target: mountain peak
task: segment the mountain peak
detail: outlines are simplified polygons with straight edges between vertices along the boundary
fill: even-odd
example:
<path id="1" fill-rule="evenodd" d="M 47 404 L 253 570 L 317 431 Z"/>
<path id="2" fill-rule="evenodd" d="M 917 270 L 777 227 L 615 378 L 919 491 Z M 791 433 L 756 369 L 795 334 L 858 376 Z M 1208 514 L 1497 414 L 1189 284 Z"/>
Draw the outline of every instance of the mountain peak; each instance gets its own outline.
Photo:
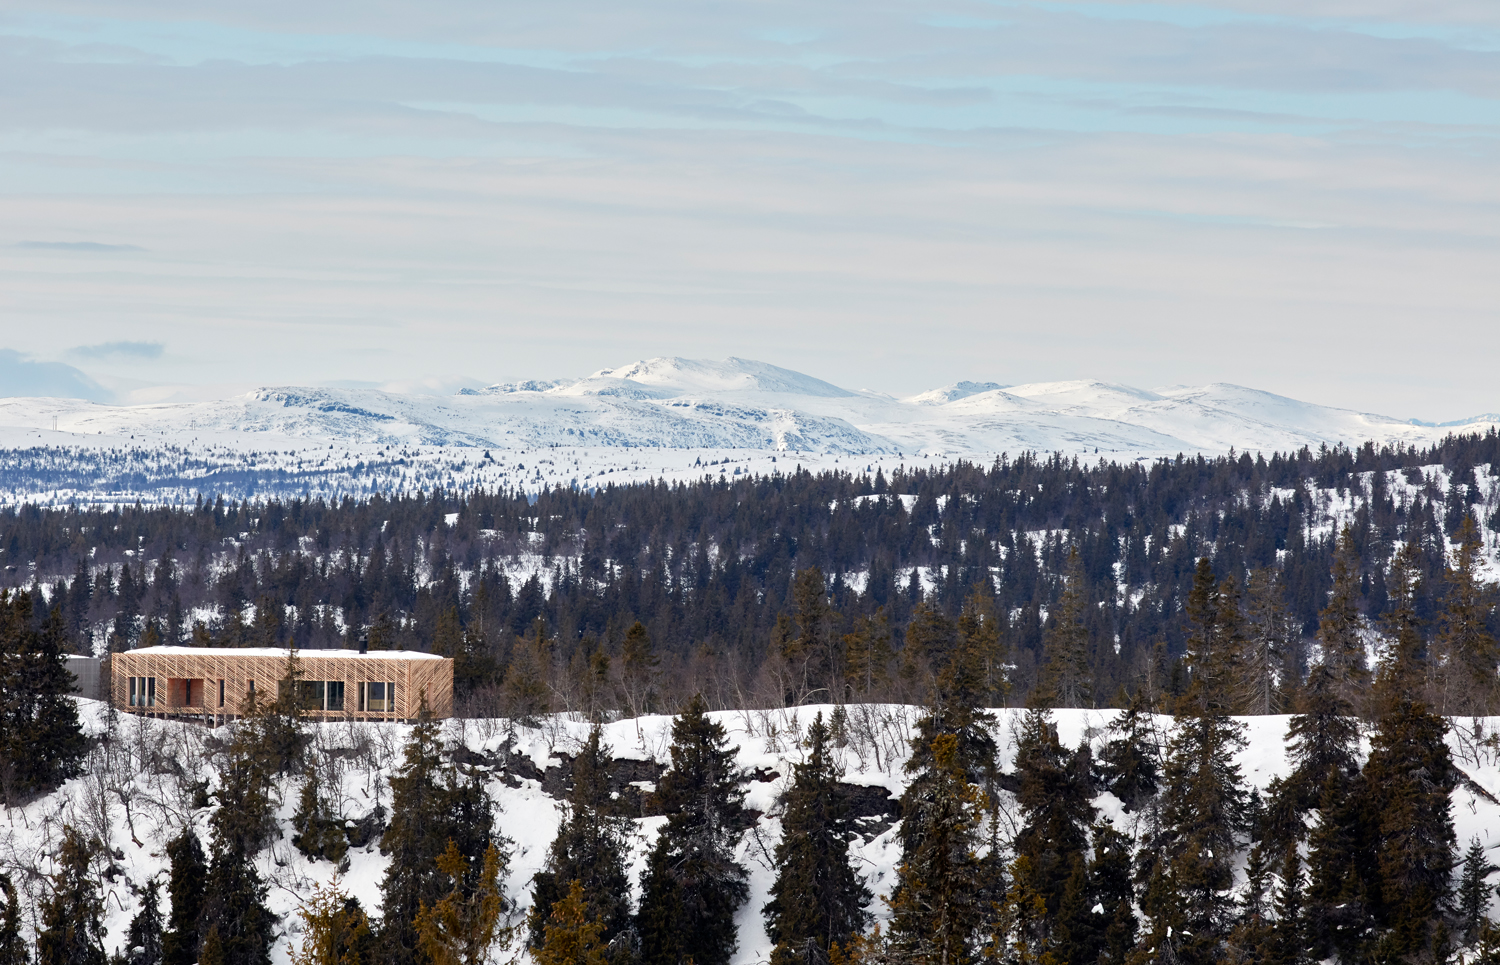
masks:
<path id="1" fill-rule="evenodd" d="M 1007 388 L 1007 386 L 992 382 L 960 381 L 901 400 L 911 404 L 930 406 L 944 405 L 948 403 L 982 393 Z"/>
<path id="2" fill-rule="evenodd" d="M 732 357 L 721 361 L 666 357 L 638 361 L 615 369 L 602 369 L 589 378 L 615 378 L 675 390 L 680 394 L 736 392 L 763 392 L 831 398 L 851 397 L 854 393 L 827 382 L 802 373 L 763 362 Z"/>

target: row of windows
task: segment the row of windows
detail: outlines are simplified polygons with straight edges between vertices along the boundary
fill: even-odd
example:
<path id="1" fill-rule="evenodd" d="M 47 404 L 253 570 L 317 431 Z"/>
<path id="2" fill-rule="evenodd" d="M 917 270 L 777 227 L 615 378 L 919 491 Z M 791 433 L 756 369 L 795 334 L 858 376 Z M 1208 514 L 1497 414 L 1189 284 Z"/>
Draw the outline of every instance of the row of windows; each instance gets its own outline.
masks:
<path id="1" fill-rule="evenodd" d="M 156 677 L 129 677 L 129 707 L 146 707 L 155 705 Z"/>
<path id="2" fill-rule="evenodd" d="M 302 709 L 341 712 L 345 710 L 346 686 L 343 681 L 299 681 L 299 696 Z M 357 711 L 382 713 L 396 711 L 395 699 L 396 687 L 394 682 L 361 682 L 356 685 Z"/>
<path id="3" fill-rule="evenodd" d="M 299 696 L 303 709 L 341 712 L 345 710 L 345 681 L 299 681 Z M 392 682 L 361 682 L 356 684 L 358 712 L 383 713 L 394 712 L 396 708 L 396 684 Z M 156 707 L 156 677 L 129 677 L 129 707 Z M 196 706 L 193 696 L 193 680 L 184 681 L 183 703 L 188 706 Z M 225 706 L 225 680 L 217 680 L 217 707 Z M 248 694 L 255 694 L 255 680 L 248 680 Z"/>

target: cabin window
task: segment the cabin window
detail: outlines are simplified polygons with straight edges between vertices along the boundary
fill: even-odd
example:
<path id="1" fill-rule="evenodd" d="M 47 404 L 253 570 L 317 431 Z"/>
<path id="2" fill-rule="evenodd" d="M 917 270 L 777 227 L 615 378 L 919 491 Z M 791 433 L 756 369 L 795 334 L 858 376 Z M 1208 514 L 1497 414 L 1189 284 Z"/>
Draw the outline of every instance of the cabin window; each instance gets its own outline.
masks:
<path id="1" fill-rule="evenodd" d="M 299 701 L 302 708 L 310 710 L 324 710 L 324 703 L 326 687 L 324 681 L 304 681 L 299 682 L 298 692 Z"/>
<path id="2" fill-rule="evenodd" d="M 129 706 L 136 707 L 146 707 L 155 705 L 155 677 L 129 677 Z"/>
<path id="3" fill-rule="evenodd" d="M 297 690 L 300 707 L 304 710 L 329 711 L 344 711 L 345 683 L 341 681 L 305 681 L 299 681 Z"/>
<path id="4" fill-rule="evenodd" d="M 360 710 L 365 712 L 378 713 L 395 712 L 395 684 L 391 682 L 366 682 L 361 684 L 360 695 Z"/>
<path id="5" fill-rule="evenodd" d="M 218 706 L 223 707 L 225 703 L 225 679 L 218 679 Z"/>

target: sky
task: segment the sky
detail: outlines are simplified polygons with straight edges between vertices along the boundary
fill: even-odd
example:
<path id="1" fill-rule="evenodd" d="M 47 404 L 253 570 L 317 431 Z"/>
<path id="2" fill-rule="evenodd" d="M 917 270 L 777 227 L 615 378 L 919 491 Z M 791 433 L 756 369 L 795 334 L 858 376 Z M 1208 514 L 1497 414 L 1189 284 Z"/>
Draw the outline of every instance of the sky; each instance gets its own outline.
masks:
<path id="1" fill-rule="evenodd" d="M 571 377 L 657 355 L 758 358 L 854 388 L 909 394 L 964 379 L 1014 384 L 1090 377 L 1142 387 L 1229 381 L 1324 404 L 1442 422 L 1500 408 L 1500 5 L 1491 0 L 1165 0 L 1158 2 L 567 0 L 426 0 L 422 1 L 8 0 L 0 4 L 0 396 L 45 392 L 141 402 L 281 384 L 387 385 L 431 393 L 511 379 Z"/>

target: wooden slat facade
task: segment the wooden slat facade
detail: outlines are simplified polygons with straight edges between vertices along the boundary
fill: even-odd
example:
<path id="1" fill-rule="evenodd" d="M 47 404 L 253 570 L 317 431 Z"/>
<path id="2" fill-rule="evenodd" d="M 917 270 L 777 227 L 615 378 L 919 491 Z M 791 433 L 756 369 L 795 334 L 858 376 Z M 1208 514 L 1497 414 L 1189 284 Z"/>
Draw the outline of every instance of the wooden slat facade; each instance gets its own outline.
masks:
<path id="1" fill-rule="evenodd" d="M 274 701 L 288 670 L 288 655 L 265 655 L 264 650 L 204 649 L 180 647 L 156 647 L 112 654 L 110 678 L 111 700 L 115 707 L 133 713 L 202 716 L 238 716 L 253 688 L 259 703 Z M 433 715 L 442 719 L 453 715 L 453 660 L 421 654 L 376 651 L 366 654 L 323 651 L 297 651 L 297 665 L 301 680 L 343 683 L 343 710 L 306 709 L 307 717 L 330 719 L 410 720 L 417 717 L 423 694 Z M 363 684 L 395 684 L 394 701 L 386 704 L 393 709 L 373 710 L 362 706 Z M 137 692 L 155 699 L 131 701 L 131 678 L 137 680 Z"/>

